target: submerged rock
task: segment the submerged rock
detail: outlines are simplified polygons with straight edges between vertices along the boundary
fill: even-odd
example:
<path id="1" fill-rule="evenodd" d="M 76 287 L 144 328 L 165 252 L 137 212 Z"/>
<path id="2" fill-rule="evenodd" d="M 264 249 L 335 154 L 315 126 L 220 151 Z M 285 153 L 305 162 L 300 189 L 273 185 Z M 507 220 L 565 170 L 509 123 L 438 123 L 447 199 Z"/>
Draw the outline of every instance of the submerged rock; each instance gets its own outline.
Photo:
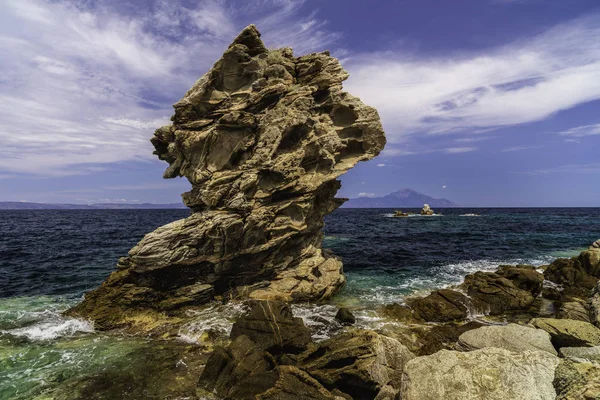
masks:
<path id="1" fill-rule="evenodd" d="M 322 300 L 330 297 L 345 283 L 341 261 L 321 248 L 323 217 L 341 205 L 343 200 L 334 198 L 340 186 L 338 178 L 360 161 L 366 161 L 378 155 L 385 145 L 385 136 L 376 110 L 342 90 L 342 83 L 348 76 L 337 59 L 324 52 L 295 57 L 290 48 L 267 50 L 256 28 L 252 25 L 242 31 L 217 62 L 174 106 L 173 124 L 157 130 L 152 140 L 157 157 L 169 163 L 164 178 L 186 177 L 193 188 L 183 195 L 183 202 L 194 211 L 190 217 L 163 226 L 145 236 L 118 264 L 118 269 L 98 289 L 86 294 L 84 301 L 70 312 L 95 320 L 100 328 L 107 329 L 131 325 L 133 319 L 148 329 L 161 315 L 216 299 L 245 298 L 296 301 Z"/>
<path id="2" fill-rule="evenodd" d="M 462 352 L 442 350 L 432 355 L 415 358 L 407 363 L 402 381 L 401 396 L 402 400 L 478 400 L 482 399 L 493 400 L 519 399 L 524 400 L 554 400 L 556 395 L 553 385 L 554 371 L 559 362 L 558 358 L 544 351 L 528 351 L 514 353 L 504 349 L 486 348 L 469 352 Z"/>
<path id="3" fill-rule="evenodd" d="M 342 307 L 338 310 L 338 311 L 335 316 L 335 320 L 344 325 L 351 325 L 355 323 L 356 319 L 354 315 L 348 308 Z"/>
<path id="4" fill-rule="evenodd" d="M 515 324 L 509 324 L 504 326 L 486 326 L 465 332 L 458 338 L 457 349 L 461 350 L 468 351 L 491 347 L 502 348 L 513 352 L 532 351 L 545 351 L 553 355 L 558 355 L 550 340 L 550 335 L 546 332 L 542 330 Z"/>

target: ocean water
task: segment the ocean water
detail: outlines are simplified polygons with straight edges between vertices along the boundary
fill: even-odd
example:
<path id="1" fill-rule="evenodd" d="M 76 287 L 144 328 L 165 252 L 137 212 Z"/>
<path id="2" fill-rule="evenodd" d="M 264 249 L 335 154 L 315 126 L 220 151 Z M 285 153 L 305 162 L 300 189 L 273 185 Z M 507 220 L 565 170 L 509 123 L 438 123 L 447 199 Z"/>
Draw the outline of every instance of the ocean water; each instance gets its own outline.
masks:
<path id="1" fill-rule="evenodd" d="M 169 360 L 172 349 L 166 346 L 160 350 L 143 338 L 119 337 L 95 332 L 89 321 L 61 317 L 61 312 L 81 300 L 83 293 L 99 285 L 114 268 L 118 257 L 122 256 L 147 233 L 159 226 L 188 215 L 187 210 L 24 210 L 20 211 L 0 211 L 0 399 L 32 399 L 53 398 L 54 391 L 83 375 L 102 376 L 119 371 L 120 376 L 136 376 L 137 371 L 146 368 L 148 348 Z M 341 209 L 326 217 L 324 247 L 330 248 L 343 259 L 348 282 L 345 288 L 327 304 L 294 305 L 294 313 L 304 319 L 317 340 L 327 338 L 335 327 L 333 318 L 338 306 L 345 305 L 354 308 L 361 326 L 376 328 L 386 322 L 376 312 L 376 307 L 383 304 L 402 301 L 406 296 L 461 282 L 465 274 L 480 270 L 493 270 L 500 264 L 524 263 L 542 265 L 556 258 L 575 256 L 600 236 L 600 208 L 553 209 L 445 209 L 440 216 L 395 218 L 388 209 Z M 195 342 L 207 328 L 227 334 L 233 320 L 244 310 L 240 305 L 212 305 L 198 313 L 180 332 L 180 343 Z M 122 387 L 134 390 L 129 382 Z M 131 391 L 128 398 L 137 398 Z"/>

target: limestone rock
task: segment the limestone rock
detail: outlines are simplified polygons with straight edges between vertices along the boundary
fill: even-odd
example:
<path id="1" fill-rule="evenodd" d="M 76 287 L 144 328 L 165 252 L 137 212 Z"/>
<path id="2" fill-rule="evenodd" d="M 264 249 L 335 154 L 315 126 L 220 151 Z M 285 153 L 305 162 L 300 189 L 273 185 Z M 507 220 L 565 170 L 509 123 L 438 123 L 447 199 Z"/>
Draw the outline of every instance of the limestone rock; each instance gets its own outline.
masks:
<path id="1" fill-rule="evenodd" d="M 552 343 L 556 348 L 567 347 L 579 347 L 586 346 L 588 347 L 600 345 L 600 330 L 593 325 L 587 322 L 567 319 L 539 318 L 535 318 L 529 322 L 537 328 L 544 330 L 550 334 Z"/>
<path id="2" fill-rule="evenodd" d="M 496 273 L 479 271 L 466 276 L 464 282 L 461 286 L 472 299 L 475 308 L 493 315 L 501 314 L 506 311 L 517 310 L 522 310 L 532 305 L 534 301 L 534 297 L 531 291 L 524 290 L 517 286 L 510 280 Z"/>
<path id="3" fill-rule="evenodd" d="M 310 331 L 304 324 L 301 318 L 293 317 L 291 309 L 289 305 L 283 302 L 275 301 L 250 301 L 250 311 L 246 314 L 240 317 L 233 325 L 230 336 L 232 340 L 243 335 L 248 337 L 260 348 L 268 351 L 272 354 L 291 353 L 298 353 L 305 349 L 311 341 L 311 336 Z"/>
<path id="4" fill-rule="evenodd" d="M 428 204 L 424 204 L 424 205 L 420 213 L 422 215 L 427 215 L 429 216 L 434 214 L 434 212 L 430 207 Z"/>
<path id="5" fill-rule="evenodd" d="M 554 384 L 557 394 L 556 400 L 596 400 L 600 398 L 600 366 L 595 364 L 587 363 L 579 363 L 564 359 L 556 369 Z"/>
<path id="6" fill-rule="evenodd" d="M 372 331 L 356 330 L 343 333 L 333 338 L 317 344 L 312 344 L 307 351 L 301 354 L 298 360 L 298 367 L 306 371 L 327 388 L 335 388 L 356 398 L 374 398 L 383 387 L 391 382 L 399 383 L 404 365 L 409 360 L 416 356 L 397 340 L 380 335 Z"/>
<path id="7" fill-rule="evenodd" d="M 600 249 L 600 239 L 599 239 L 595 241 L 590 247 L 590 249 Z"/>
<path id="8" fill-rule="evenodd" d="M 585 251 L 581 252 L 578 259 L 584 270 L 590 275 L 596 278 L 600 278 L 600 248 L 591 247 L 591 248 Z"/>
<path id="9" fill-rule="evenodd" d="M 342 82 L 349 77 L 337 59 L 324 52 L 295 57 L 290 48 L 267 50 L 256 28 L 252 25 L 245 28 L 208 72 L 176 103 L 171 125 L 158 129 L 151 140 L 158 158 L 169 163 L 164 178 L 185 177 L 191 183 L 192 189 L 182 195 L 184 203 L 192 209 L 192 216 L 161 227 L 145 236 L 118 264 L 118 269 L 97 289 L 87 294 L 84 301 L 70 312 L 95 320 L 102 329 L 128 326 L 126 314 L 137 315 L 146 312 L 148 318 L 155 318 L 154 312 L 172 314 L 186 307 L 202 304 L 214 298 L 245 298 L 296 301 L 312 301 L 329 298 L 345 283 L 340 260 L 321 249 L 323 217 L 341 205 L 343 200 L 334 198 L 340 186 L 338 179 L 358 162 L 373 159 L 383 148 L 386 141 L 377 111 L 342 90 Z"/>
<path id="10" fill-rule="evenodd" d="M 554 371 L 559 362 L 558 358 L 544 351 L 526 351 L 519 353 L 514 353 L 504 349 L 492 348 L 485 348 L 469 352 L 462 352 L 442 350 L 432 355 L 415 358 L 407 363 L 402 381 L 401 396 L 402 400 L 481 400 L 505 400 L 509 399 L 532 400 L 552 400 L 556 397 L 553 385 Z"/>
<path id="11" fill-rule="evenodd" d="M 352 312 L 347 308 L 343 307 L 341 307 L 338 311 L 335 316 L 335 320 L 339 322 L 344 325 L 351 325 L 355 323 L 356 319 Z"/>
<path id="12" fill-rule="evenodd" d="M 600 346 L 596 346 L 594 347 L 563 347 L 559 349 L 559 353 L 561 357 L 568 358 L 578 362 L 591 362 L 595 363 L 600 364 Z"/>
<path id="13" fill-rule="evenodd" d="M 447 289 L 443 289 L 435 291 L 426 297 L 413 299 L 407 302 L 410 307 L 425 321 L 432 322 L 446 322 L 463 319 L 467 317 L 471 301 L 466 296 L 459 292 Z"/>
<path id="14" fill-rule="evenodd" d="M 486 326 L 465 332 L 458 338 L 457 349 L 466 351 L 470 351 L 484 348 L 493 347 L 500 348 L 515 352 L 530 351 L 545 351 L 553 355 L 558 355 L 550 340 L 550 335 L 546 332 L 540 329 L 536 329 L 516 324 L 509 324 L 504 326 Z"/>

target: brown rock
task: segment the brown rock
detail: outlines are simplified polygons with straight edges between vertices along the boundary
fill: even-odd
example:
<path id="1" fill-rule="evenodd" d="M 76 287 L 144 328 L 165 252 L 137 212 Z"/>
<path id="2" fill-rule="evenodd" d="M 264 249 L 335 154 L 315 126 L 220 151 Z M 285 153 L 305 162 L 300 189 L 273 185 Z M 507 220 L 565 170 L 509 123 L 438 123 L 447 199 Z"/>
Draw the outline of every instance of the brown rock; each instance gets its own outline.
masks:
<path id="1" fill-rule="evenodd" d="M 446 322 L 463 319 L 467 317 L 470 305 L 470 301 L 466 296 L 459 292 L 447 289 L 442 289 L 434 292 L 426 297 L 413 299 L 407 302 L 409 307 L 413 308 L 420 318 L 429 322 Z"/>
<path id="2" fill-rule="evenodd" d="M 360 161 L 372 160 L 383 148 L 386 141 L 377 111 L 342 90 L 342 82 L 349 77 L 337 59 L 324 52 L 295 57 L 291 49 L 267 50 L 253 24 L 242 31 L 217 62 L 176 104 L 172 124 L 158 129 L 152 139 L 156 156 L 169 163 L 164 178 L 186 177 L 193 187 L 181 196 L 193 212 L 190 217 L 163 226 L 145 236 L 119 263 L 118 268 L 101 287 L 87 294 L 84 301 L 70 312 L 94 320 L 100 328 L 129 327 L 129 317 L 143 314 L 147 321 L 162 313 L 183 315 L 183 309 L 205 303 L 214 298 L 247 298 L 292 301 L 315 301 L 329 298 L 345 284 L 341 261 L 321 248 L 323 217 L 341 205 L 343 201 L 334 198 L 341 183 L 336 179 Z"/>
<path id="3" fill-rule="evenodd" d="M 532 305 L 534 301 L 534 297 L 530 291 L 519 288 L 510 280 L 496 273 L 478 271 L 471 275 L 466 276 L 464 282 L 461 286 L 473 300 L 474 307 L 480 311 L 487 312 L 493 315 L 501 314 L 506 311 L 517 310 L 522 310 Z"/>
<path id="4" fill-rule="evenodd" d="M 501 265 L 496 273 L 510 280 L 519 288 L 528 291 L 536 298 L 542 291 L 544 278 L 543 274 L 537 272 L 533 266 L 520 265 L 514 266 Z"/>

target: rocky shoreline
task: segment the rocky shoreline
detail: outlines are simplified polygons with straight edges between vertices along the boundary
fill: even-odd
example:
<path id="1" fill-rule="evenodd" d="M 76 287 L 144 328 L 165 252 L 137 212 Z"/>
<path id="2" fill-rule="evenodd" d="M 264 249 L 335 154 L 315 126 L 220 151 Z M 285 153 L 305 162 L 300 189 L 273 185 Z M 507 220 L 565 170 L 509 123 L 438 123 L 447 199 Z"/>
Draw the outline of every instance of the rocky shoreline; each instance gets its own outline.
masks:
<path id="1" fill-rule="evenodd" d="M 231 332 L 229 345 L 217 347 L 211 355 L 199 380 L 199 397 L 222 399 L 561 399 L 596 399 L 600 397 L 600 333 L 598 317 L 600 310 L 600 240 L 573 259 L 558 259 L 549 265 L 538 268 L 524 265 L 500 266 L 496 272 L 478 272 L 466 276 L 462 284 L 453 288 L 437 290 L 425 297 L 407 299 L 406 304 L 385 305 L 380 311 L 400 323 L 377 332 L 353 327 L 348 310 L 342 310 L 337 317 L 347 325 L 338 335 L 315 344 L 301 319 L 294 317 L 287 303 L 272 301 L 253 301 L 248 304 L 249 312 L 236 321 Z"/>

